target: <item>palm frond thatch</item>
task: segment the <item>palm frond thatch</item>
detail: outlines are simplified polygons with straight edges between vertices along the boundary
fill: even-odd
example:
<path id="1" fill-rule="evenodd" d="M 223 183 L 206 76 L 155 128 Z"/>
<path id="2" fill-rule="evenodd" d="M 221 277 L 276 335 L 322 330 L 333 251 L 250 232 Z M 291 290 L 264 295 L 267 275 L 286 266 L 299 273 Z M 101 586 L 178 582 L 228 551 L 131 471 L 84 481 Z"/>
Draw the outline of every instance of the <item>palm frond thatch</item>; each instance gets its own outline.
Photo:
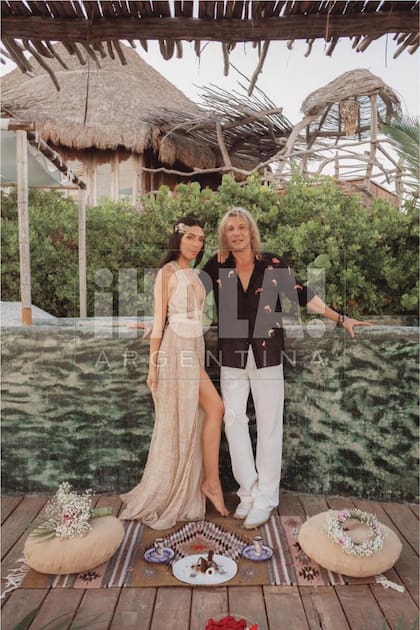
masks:
<path id="1" fill-rule="evenodd" d="M 52 91 L 50 76 L 38 65 L 32 79 L 17 69 L 5 76 L 2 83 L 2 106 L 9 114 L 21 120 L 33 121 L 42 138 L 56 147 L 61 147 L 66 156 L 79 159 L 89 151 L 106 152 L 118 150 L 123 153 L 123 160 L 130 152 L 143 153 L 149 149 L 160 154 L 170 166 L 177 160 L 189 167 L 214 165 L 215 158 L 210 149 L 184 139 L 177 145 L 177 138 L 172 138 L 161 147 L 162 135 L 159 128 L 146 120 L 149 114 L 154 111 L 157 105 L 197 115 L 201 110 L 179 90 L 149 65 L 131 48 L 123 47 L 127 63 L 124 67 L 118 60 L 106 57 L 100 61 L 100 67 L 89 57 L 86 65 L 81 67 L 75 55 L 70 55 L 61 43 L 53 47 L 67 65 L 68 70 L 63 69 L 57 60 L 51 58 L 50 63 L 59 79 L 61 88 L 60 92 Z"/>

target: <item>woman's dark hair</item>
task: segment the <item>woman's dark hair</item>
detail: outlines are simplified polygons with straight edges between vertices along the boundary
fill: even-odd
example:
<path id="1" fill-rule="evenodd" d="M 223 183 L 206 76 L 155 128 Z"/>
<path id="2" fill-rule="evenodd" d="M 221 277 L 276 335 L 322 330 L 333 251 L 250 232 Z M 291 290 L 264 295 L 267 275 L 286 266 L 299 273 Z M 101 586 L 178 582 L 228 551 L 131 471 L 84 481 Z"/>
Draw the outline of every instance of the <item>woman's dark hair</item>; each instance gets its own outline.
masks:
<path id="1" fill-rule="evenodd" d="M 192 226 L 197 226 L 204 229 L 203 222 L 194 216 L 188 215 L 177 220 L 173 227 L 173 231 L 169 238 L 168 245 L 168 250 L 165 256 L 158 266 L 162 267 L 167 263 L 177 259 L 180 253 L 180 246 L 181 240 L 185 233 L 185 231 L 181 229 L 177 230 L 177 226 L 181 226 L 181 224 L 191 227 Z M 194 267 L 198 266 L 204 254 L 204 241 L 203 246 L 196 258 L 194 263 Z"/>

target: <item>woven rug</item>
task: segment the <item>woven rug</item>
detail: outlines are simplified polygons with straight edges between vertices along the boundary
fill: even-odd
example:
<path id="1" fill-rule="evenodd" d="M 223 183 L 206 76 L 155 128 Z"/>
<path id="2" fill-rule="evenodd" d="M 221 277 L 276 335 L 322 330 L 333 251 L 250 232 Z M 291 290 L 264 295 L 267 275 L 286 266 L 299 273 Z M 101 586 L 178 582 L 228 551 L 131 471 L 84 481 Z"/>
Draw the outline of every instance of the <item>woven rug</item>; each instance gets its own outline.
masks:
<path id="1" fill-rule="evenodd" d="M 89 588 L 130 587 L 186 586 L 172 575 L 172 563 L 182 557 L 199 553 L 206 554 L 209 550 L 233 558 L 238 564 L 238 573 L 225 585 L 287 585 L 310 586 L 363 583 L 374 582 L 373 578 L 359 579 L 351 578 L 323 569 L 304 554 L 298 542 L 298 535 L 302 522 L 299 516 L 280 516 L 274 513 L 268 522 L 258 532 L 266 544 L 274 549 L 273 557 L 269 561 L 259 562 L 243 559 L 240 552 L 244 546 L 251 543 L 251 537 L 257 533 L 242 529 L 242 523 L 232 518 L 223 519 L 215 518 L 210 521 L 191 522 L 166 532 L 157 532 L 135 521 L 125 522 L 125 537 L 119 549 L 109 561 L 91 570 L 71 575 L 51 575 L 41 574 L 27 567 L 21 566 L 22 579 L 18 585 L 24 588 Z M 164 538 L 165 545 L 173 548 L 176 553 L 173 561 L 165 565 L 157 565 L 146 562 L 143 557 L 145 551 L 152 546 L 154 539 L 159 536 Z"/>

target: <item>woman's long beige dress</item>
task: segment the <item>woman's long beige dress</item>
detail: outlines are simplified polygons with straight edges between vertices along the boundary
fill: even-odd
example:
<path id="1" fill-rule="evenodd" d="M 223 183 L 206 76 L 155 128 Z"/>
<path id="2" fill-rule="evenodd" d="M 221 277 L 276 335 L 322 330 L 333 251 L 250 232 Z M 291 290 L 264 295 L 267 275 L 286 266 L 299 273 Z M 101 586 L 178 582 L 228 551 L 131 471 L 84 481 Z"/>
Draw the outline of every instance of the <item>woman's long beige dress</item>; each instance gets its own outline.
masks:
<path id="1" fill-rule="evenodd" d="M 202 474 L 202 450 L 201 446 L 202 416 L 198 403 L 199 399 L 200 366 L 204 366 L 204 344 L 202 328 L 202 317 L 205 291 L 195 269 L 181 269 L 174 260 L 160 270 L 155 285 L 155 316 L 162 282 L 162 272 L 169 265 L 171 273 L 168 284 L 168 300 L 167 323 L 163 335 L 158 357 L 158 385 L 154 396 L 155 412 L 155 423 L 147 461 L 141 482 L 127 494 L 120 496 L 127 505 L 120 517 L 124 519 L 137 519 L 155 529 L 165 529 L 173 527 L 178 520 L 199 520 L 205 517 L 205 498 L 201 492 Z"/>

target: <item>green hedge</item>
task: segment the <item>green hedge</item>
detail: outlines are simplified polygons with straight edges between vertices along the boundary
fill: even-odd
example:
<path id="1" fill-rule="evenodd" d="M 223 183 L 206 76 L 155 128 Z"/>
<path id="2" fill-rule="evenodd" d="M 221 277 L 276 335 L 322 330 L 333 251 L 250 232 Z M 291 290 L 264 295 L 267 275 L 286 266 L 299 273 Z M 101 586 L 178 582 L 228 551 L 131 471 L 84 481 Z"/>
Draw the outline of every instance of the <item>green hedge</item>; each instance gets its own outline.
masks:
<path id="1" fill-rule="evenodd" d="M 332 306 L 358 316 L 416 314 L 418 307 L 418 211 L 408 205 L 402 212 L 382 200 L 375 200 L 370 208 L 364 206 L 357 195 L 345 195 L 330 177 L 306 180 L 297 175 L 290 182 L 287 195 L 280 195 L 271 187 L 263 185 L 258 177 L 251 177 L 244 185 L 225 175 L 218 191 L 202 190 L 197 183 L 179 185 L 173 194 L 164 186 L 156 196 L 144 197 L 144 210 L 140 215 L 126 202 L 105 202 L 87 209 L 88 315 L 94 314 L 94 291 L 98 292 L 95 275 L 99 269 L 108 268 L 112 273 L 112 284 L 103 290 L 114 293 L 114 315 L 118 314 L 118 269 L 138 268 L 138 290 L 142 291 L 142 269 L 156 266 L 165 250 L 172 223 L 183 214 L 196 214 L 206 223 L 206 256 L 210 256 L 216 247 L 216 230 L 219 219 L 231 205 L 243 205 L 252 212 L 260 226 L 265 249 L 285 255 L 301 277 L 306 280 L 307 268 L 324 268 L 326 276 L 326 302 Z M 32 299 L 34 304 L 57 316 L 77 316 L 79 307 L 78 286 L 77 204 L 55 192 L 30 191 L 29 203 L 32 286 Z M 16 194 L 13 190 L 9 195 L 2 194 L 2 300 L 19 301 L 19 274 Z"/>

